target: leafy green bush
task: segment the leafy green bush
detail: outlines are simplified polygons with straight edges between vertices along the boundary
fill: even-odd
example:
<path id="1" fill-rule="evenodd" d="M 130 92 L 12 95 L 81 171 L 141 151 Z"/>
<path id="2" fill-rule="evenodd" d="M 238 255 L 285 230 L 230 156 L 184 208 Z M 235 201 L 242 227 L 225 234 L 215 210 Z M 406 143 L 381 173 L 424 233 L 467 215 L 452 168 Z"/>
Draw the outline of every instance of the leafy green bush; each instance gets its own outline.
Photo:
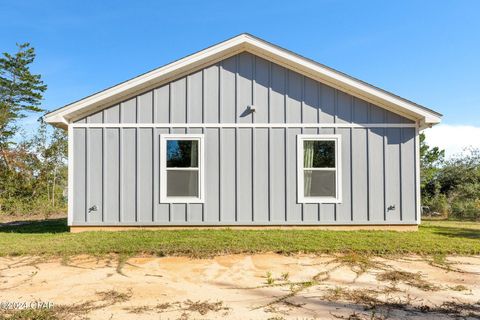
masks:
<path id="1" fill-rule="evenodd" d="M 451 214 L 450 216 L 458 219 L 467 220 L 480 220 L 480 199 L 474 200 L 457 200 L 452 203 L 451 210 Z"/>
<path id="2" fill-rule="evenodd" d="M 429 211 L 432 212 L 437 212 L 441 214 L 442 216 L 447 217 L 451 211 L 450 203 L 449 202 L 447 198 L 444 194 L 436 194 L 436 195 L 432 197 L 428 197 L 423 199 L 423 205 L 429 207 Z"/>
<path id="3" fill-rule="evenodd" d="M 480 149 L 463 150 L 465 151 L 445 161 L 444 151 L 436 147 L 430 147 L 425 142 L 425 136 L 422 132 L 420 136 L 421 191 L 422 201 L 422 206 L 428 206 L 431 212 L 438 212 L 449 218 L 472 220 L 480 220 Z"/>
<path id="4" fill-rule="evenodd" d="M 480 149 L 465 150 L 465 152 L 441 163 L 436 169 L 435 173 L 425 185 L 423 197 L 424 205 L 429 205 L 431 210 L 446 214 L 449 218 L 472 220 L 480 220 Z"/>
<path id="5" fill-rule="evenodd" d="M 66 212 L 67 206 L 67 202 L 65 198 L 62 198 L 53 205 L 51 200 L 45 197 L 41 197 L 29 200 L 20 198 L 0 199 L 0 214 L 9 215 L 40 215 L 48 217 L 55 213 Z"/>

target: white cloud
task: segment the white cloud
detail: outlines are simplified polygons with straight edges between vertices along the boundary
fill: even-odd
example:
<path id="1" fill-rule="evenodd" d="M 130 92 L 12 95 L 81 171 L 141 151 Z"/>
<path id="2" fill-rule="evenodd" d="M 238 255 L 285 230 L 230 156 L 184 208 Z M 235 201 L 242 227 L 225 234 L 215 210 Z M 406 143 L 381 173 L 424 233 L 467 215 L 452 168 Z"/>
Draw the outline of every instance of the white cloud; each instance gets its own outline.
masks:
<path id="1" fill-rule="evenodd" d="M 463 152 L 465 148 L 480 148 L 480 127 L 464 125 L 451 125 L 441 124 L 425 130 L 426 141 L 429 146 L 437 146 L 442 149 L 445 149 L 446 155 L 447 158 L 459 153 Z"/>

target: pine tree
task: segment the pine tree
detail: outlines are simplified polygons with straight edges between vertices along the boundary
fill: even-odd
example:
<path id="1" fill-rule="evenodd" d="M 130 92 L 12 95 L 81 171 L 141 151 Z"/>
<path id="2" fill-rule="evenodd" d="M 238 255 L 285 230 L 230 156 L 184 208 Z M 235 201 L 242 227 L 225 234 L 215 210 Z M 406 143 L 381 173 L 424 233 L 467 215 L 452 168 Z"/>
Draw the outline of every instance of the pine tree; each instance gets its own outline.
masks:
<path id="1" fill-rule="evenodd" d="M 46 87 L 39 75 L 31 73 L 30 68 L 35 59 L 35 52 L 29 43 L 17 44 L 18 49 L 15 54 L 5 53 L 0 57 L 0 212 L 1 212 L 13 202 L 22 197 L 27 197 L 30 192 L 31 171 L 27 170 L 32 158 L 24 142 L 20 141 L 15 142 L 15 135 L 19 132 L 18 120 L 25 117 L 30 113 L 36 113 L 44 111 L 40 106 Z"/>
<path id="2" fill-rule="evenodd" d="M 10 167 L 9 163 L 8 148 L 13 142 L 13 138 L 18 131 L 17 121 L 22 118 L 26 117 L 28 113 L 32 112 L 37 113 L 43 111 L 40 106 L 45 91 L 47 87 L 43 82 L 40 75 L 31 73 L 30 66 L 35 60 L 35 52 L 28 42 L 21 44 L 17 44 L 18 50 L 15 54 L 3 53 L 3 57 L 0 57 L 0 154 L 3 160 L 3 164 L 8 170 Z"/>

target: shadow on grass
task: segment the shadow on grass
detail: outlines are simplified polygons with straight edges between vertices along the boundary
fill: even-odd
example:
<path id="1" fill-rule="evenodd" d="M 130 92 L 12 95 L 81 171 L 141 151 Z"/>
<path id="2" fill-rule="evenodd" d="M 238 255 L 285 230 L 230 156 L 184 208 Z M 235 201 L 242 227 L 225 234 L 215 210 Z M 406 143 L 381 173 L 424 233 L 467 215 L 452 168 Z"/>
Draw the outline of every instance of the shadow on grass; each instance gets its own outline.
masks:
<path id="1" fill-rule="evenodd" d="M 476 239 L 480 239 L 480 229 L 461 228 L 442 226 L 430 226 L 432 227 L 427 227 L 432 229 L 432 233 L 439 235 L 450 237 L 461 238 Z"/>
<path id="2" fill-rule="evenodd" d="M 57 218 L 55 219 L 34 220 L 24 221 L 14 221 L 0 224 L 0 233 L 63 233 L 69 231 L 66 218 Z"/>

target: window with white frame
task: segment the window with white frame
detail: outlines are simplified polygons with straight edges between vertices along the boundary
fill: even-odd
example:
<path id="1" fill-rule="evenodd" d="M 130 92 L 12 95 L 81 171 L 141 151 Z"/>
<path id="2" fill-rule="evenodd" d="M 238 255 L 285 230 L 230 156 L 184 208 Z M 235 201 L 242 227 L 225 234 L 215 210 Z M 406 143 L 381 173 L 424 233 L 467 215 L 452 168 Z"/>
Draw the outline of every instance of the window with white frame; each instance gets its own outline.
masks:
<path id="1" fill-rule="evenodd" d="M 341 155 L 340 153 L 341 135 L 320 135 L 298 135 L 297 144 L 298 187 L 298 202 L 303 203 L 337 203 L 341 202 Z"/>
<path id="2" fill-rule="evenodd" d="M 199 203 L 203 202 L 203 135 L 193 134 L 166 134 L 160 136 L 160 201 L 166 203 Z"/>

